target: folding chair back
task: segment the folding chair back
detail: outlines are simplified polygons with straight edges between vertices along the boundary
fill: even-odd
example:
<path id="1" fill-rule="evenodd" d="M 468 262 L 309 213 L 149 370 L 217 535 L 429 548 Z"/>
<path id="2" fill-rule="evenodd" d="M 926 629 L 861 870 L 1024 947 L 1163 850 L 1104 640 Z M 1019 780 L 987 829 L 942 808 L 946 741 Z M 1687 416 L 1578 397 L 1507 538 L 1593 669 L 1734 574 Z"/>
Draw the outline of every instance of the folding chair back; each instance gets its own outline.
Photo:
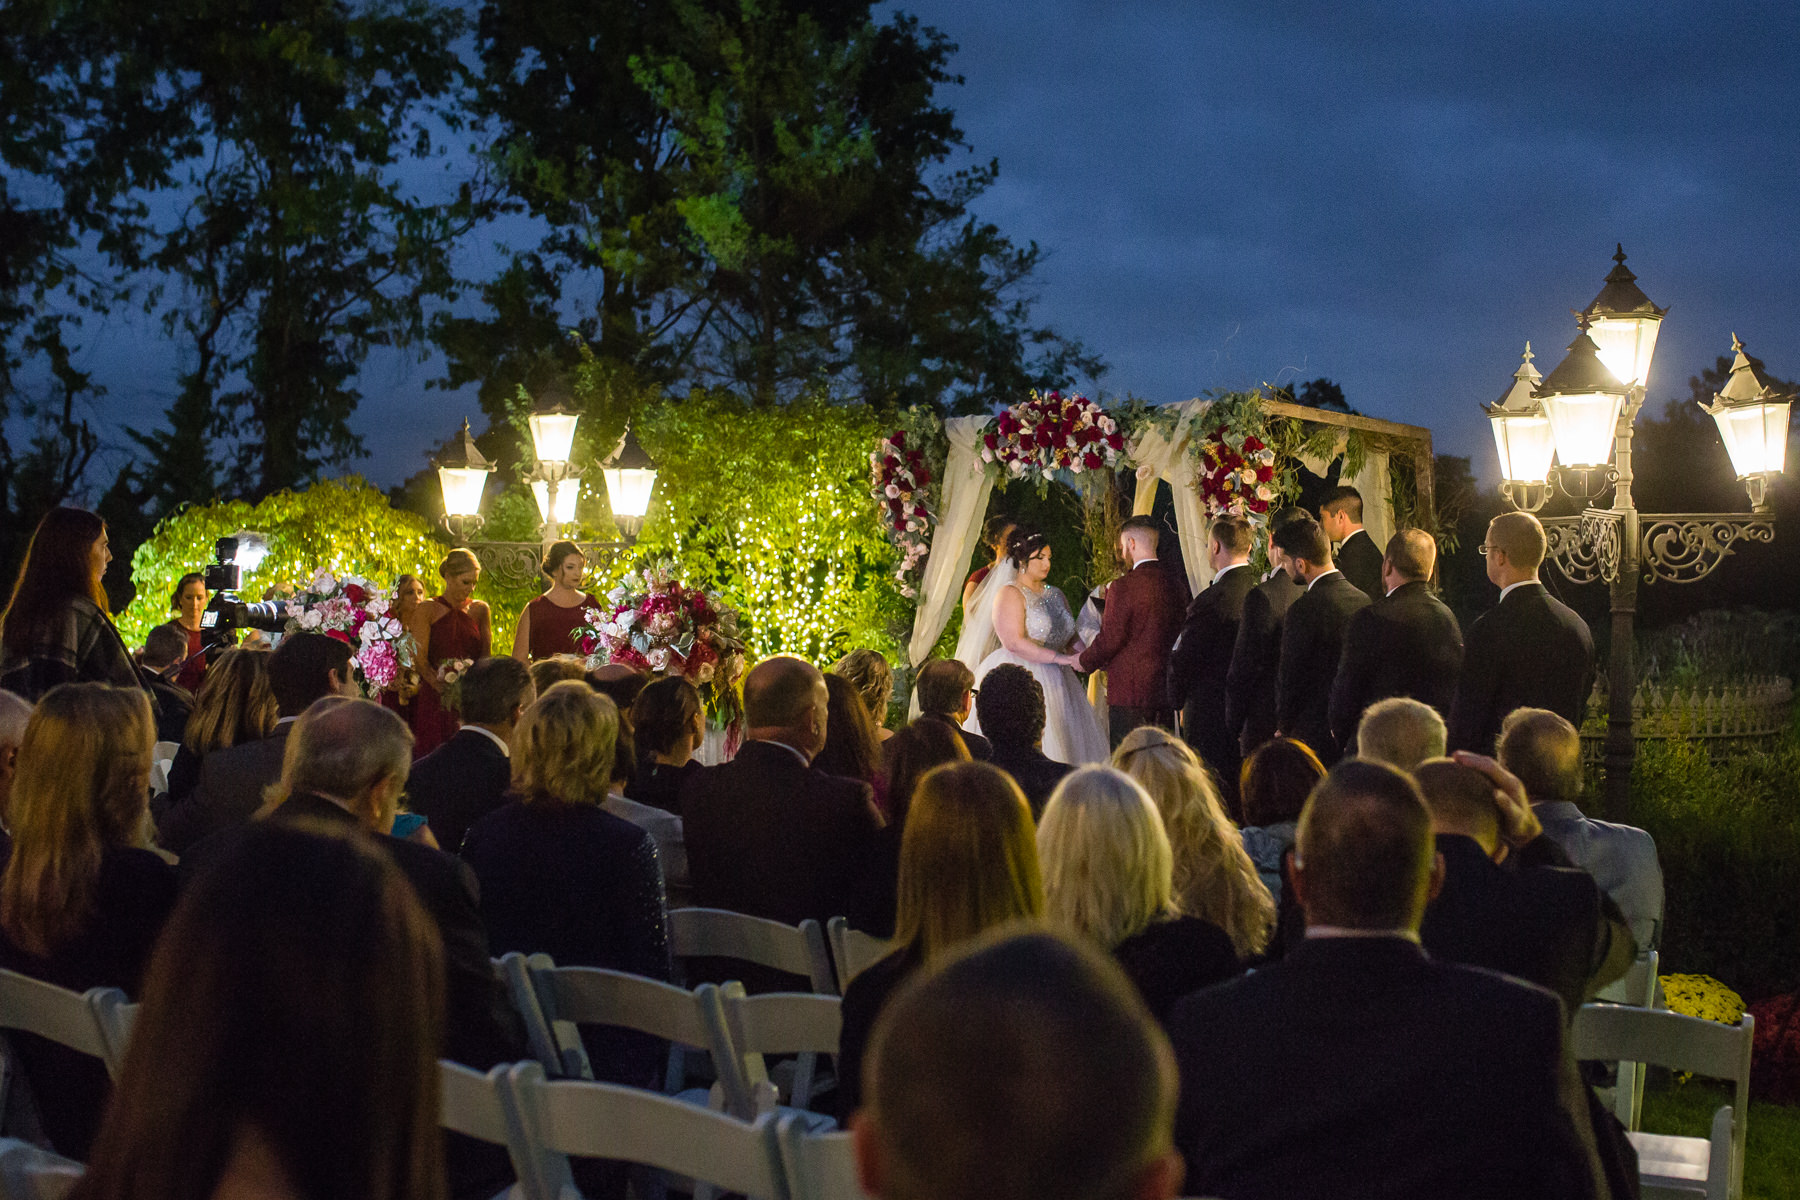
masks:
<path id="1" fill-rule="evenodd" d="M 847 918 L 832 917 L 828 924 L 828 934 L 837 974 L 840 994 L 855 976 L 891 952 L 891 942 L 849 928 Z"/>
<path id="2" fill-rule="evenodd" d="M 809 979 L 815 992 L 828 995 L 839 994 L 827 951 L 824 935 L 817 922 L 808 918 L 796 926 L 722 909 L 690 907 L 670 910 L 667 918 L 672 955 L 678 960 L 709 957 L 739 960 Z"/>
<path id="3" fill-rule="evenodd" d="M 1624 976 L 1598 991 L 1596 1000 L 1607 1003 L 1630 1005 L 1645 1008 L 1655 1007 L 1659 953 L 1652 949 L 1639 954 Z"/>
<path id="4" fill-rule="evenodd" d="M 1737 1200 L 1742 1190 L 1754 1018 L 1746 1013 L 1735 1027 L 1671 1012 L 1618 1005 L 1590 1004 L 1580 1009 L 1573 1026 L 1572 1043 L 1577 1060 L 1633 1062 L 1729 1080 L 1734 1084 L 1734 1102 L 1716 1110 L 1710 1139 L 1688 1138 L 1632 1132 L 1628 1134 L 1639 1155 L 1640 1175 L 1647 1196 L 1657 1189 L 1695 1191 L 1702 1187 L 1709 1200 Z"/>
<path id="5" fill-rule="evenodd" d="M 519 1184 L 502 1195 L 508 1198 L 533 1196 L 538 1192 L 533 1174 L 538 1166 L 517 1113 L 509 1077 L 514 1064 L 499 1065 L 484 1074 L 448 1060 L 439 1060 L 440 1105 L 439 1124 L 447 1130 L 506 1148 Z"/>
<path id="6" fill-rule="evenodd" d="M 840 1043 L 842 1001 L 838 997 L 804 993 L 774 993 L 755 996 L 745 996 L 740 985 L 732 983 L 720 990 L 730 1045 L 716 1048 L 714 1053 L 736 1053 L 752 1090 L 769 1079 L 763 1055 L 800 1055 L 788 1103 L 803 1110 L 811 1104 L 816 1055 L 824 1054 L 835 1058 Z"/>
<path id="7" fill-rule="evenodd" d="M 512 1068 L 510 1085 L 546 1196 L 576 1197 L 568 1166 L 569 1156 L 609 1158 L 656 1168 L 759 1200 L 789 1200 L 781 1168 L 773 1118 L 765 1117 L 752 1124 L 645 1091 L 586 1081 L 546 1081 L 538 1063 L 519 1063 Z"/>
<path id="8" fill-rule="evenodd" d="M 12 971 L 0 970 L 0 1030 L 28 1032 L 100 1059 L 115 1079 L 123 1061 L 124 1039 L 117 1014 L 127 1003 L 124 993 L 117 988 L 96 988 L 80 994 Z"/>
<path id="9" fill-rule="evenodd" d="M 791 1200 L 871 1200 L 861 1187 L 857 1176 L 849 1133 L 838 1132 L 816 1133 L 808 1131 L 803 1121 L 789 1115 L 778 1125 L 778 1139 Z"/>
<path id="10" fill-rule="evenodd" d="M 84 1172 L 84 1165 L 16 1138 L 0 1138 L 0 1196 L 10 1200 L 63 1200 L 80 1180 Z"/>

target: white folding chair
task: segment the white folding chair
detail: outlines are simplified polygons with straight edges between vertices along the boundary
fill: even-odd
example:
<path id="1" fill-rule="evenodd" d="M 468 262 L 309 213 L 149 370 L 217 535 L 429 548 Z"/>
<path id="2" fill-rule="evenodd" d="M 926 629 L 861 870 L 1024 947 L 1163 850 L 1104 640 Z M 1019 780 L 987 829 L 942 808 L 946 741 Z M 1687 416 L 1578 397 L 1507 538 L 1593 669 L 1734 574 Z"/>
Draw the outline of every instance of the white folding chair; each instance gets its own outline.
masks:
<path id="1" fill-rule="evenodd" d="M 837 981 L 827 953 L 825 937 L 816 920 L 806 919 L 796 926 L 722 909 L 690 907 L 669 910 L 668 925 L 671 953 L 677 961 L 707 957 L 744 961 L 809 979 L 815 993 L 838 995 Z"/>
<path id="2" fill-rule="evenodd" d="M 21 1140 L 9 1137 L 0 1139 L 0 1198 L 7 1200 L 63 1200 L 80 1180 L 84 1172 L 83 1165 Z"/>
<path id="3" fill-rule="evenodd" d="M 161 795 L 168 791 L 168 773 L 180 748 L 180 742 L 159 741 L 154 744 L 152 754 L 152 766 L 149 780 L 151 793 Z"/>
<path id="4" fill-rule="evenodd" d="M 859 1184 L 849 1134 L 841 1132 L 811 1132 L 796 1115 L 788 1115 L 778 1123 L 778 1142 L 791 1200 L 870 1200 Z"/>
<path id="5" fill-rule="evenodd" d="M 531 1200 L 541 1189 L 533 1173 L 539 1168 L 517 1112 L 508 1075 L 514 1064 L 497 1065 L 485 1074 L 448 1060 L 439 1060 L 440 1107 L 439 1125 L 448 1130 L 507 1149 L 517 1183 L 499 1194 L 496 1200 Z"/>
<path id="6" fill-rule="evenodd" d="M 128 1023 L 120 1014 L 130 1007 L 124 993 L 116 988 L 95 988 L 80 994 L 12 971 L 0 970 L 0 1030 L 32 1033 L 102 1060 L 111 1076 L 117 1078 L 123 1059 Z"/>
<path id="7" fill-rule="evenodd" d="M 855 976 L 891 952 L 891 942 L 849 928 L 846 917 L 832 917 L 828 923 L 828 935 L 836 968 L 840 994 Z"/>
<path id="8" fill-rule="evenodd" d="M 1637 956 L 1625 975 L 1597 993 L 1597 1001 L 1651 1009 L 1657 1007 L 1659 953 L 1653 949 Z M 1617 1068 L 1609 1107 L 1628 1131 L 1639 1128 L 1647 1072 L 1639 1063 L 1619 1062 Z"/>
<path id="9" fill-rule="evenodd" d="M 1746 1134 L 1754 1018 L 1747 1013 L 1735 1027 L 1672 1012 L 1617 1005 L 1589 1004 L 1577 1013 L 1572 1035 L 1575 1058 L 1582 1061 L 1627 1061 L 1733 1081 L 1735 1088 L 1733 1102 L 1716 1110 L 1709 1139 L 1628 1132 L 1638 1157 L 1643 1197 L 1704 1196 L 1711 1200 L 1737 1200 L 1741 1196 Z"/>
<path id="10" fill-rule="evenodd" d="M 734 1054 L 740 1062 L 760 1115 L 781 1099 L 770 1081 L 764 1055 L 800 1055 L 788 1101 L 795 1109 L 806 1110 L 812 1101 L 813 1067 L 818 1055 L 837 1056 L 841 1029 L 841 998 L 807 993 L 774 993 L 747 997 L 740 983 L 725 984 L 720 991 L 729 1043 L 714 1048 L 715 1055 Z M 830 1119 L 807 1114 L 830 1125 Z"/>
<path id="11" fill-rule="evenodd" d="M 541 1186 L 540 1200 L 575 1200 L 579 1195 L 569 1171 L 569 1156 L 613 1159 L 649 1167 L 758 1200 L 789 1200 L 779 1158 L 774 1117 L 766 1116 L 750 1123 L 641 1090 L 585 1081 L 547 1081 L 539 1064 L 527 1062 L 513 1066 L 509 1081 Z"/>

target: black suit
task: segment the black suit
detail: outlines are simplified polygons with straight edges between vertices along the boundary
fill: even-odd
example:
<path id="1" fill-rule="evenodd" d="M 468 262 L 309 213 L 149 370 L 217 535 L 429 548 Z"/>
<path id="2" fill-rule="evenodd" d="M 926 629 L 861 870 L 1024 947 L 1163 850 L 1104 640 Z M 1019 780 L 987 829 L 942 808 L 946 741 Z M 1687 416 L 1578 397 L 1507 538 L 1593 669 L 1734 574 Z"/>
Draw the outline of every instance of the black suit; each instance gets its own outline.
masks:
<path id="1" fill-rule="evenodd" d="M 1344 574 L 1346 578 L 1372 600 L 1380 600 L 1385 592 L 1382 577 L 1383 550 L 1376 546 L 1371 536 L 1366 530 L 1359 529 L 1339 544 L 1333 556 L 1334 565 Z"/>
<path id="2" fill-rule="evenodd" d="M 1268 579 L 1253 586 L 1244 599 L 1237 641 L 1233 647 L 1226 685 L 1226 722 L 1228 731 L 1236 737 L 1240 753 L 1246 757 L 1276 732 L 1276 687 L 1283 622 L 1290 606 L 1303 590 L 1282 569 Z"/>
<path id="3" fill-rule="evenodd" d="M 1364 710 L 1376 701 L 1397 696 L 1411 697 L 1431 706 L 1443 717 L 1451 711 L 1462 658 L 1462 636 L 1456 617 L 1423 581 L 1407 582 L 1354 615 L 1346 632 L 1330 703 L 1330 726 L 1340 745 L 1349 748 Z"/>
<path id="4" fill-rule="evenodd" d="M 220 831 L 247 822 L 263 806 L 265 788 L 279 781 L 288 737 L 293 721 L 278 724 L 268 737 L 211 752 L 202 761 L 199 781 L 192 791 L 156 813 L 158 845 L 174 854 L 183 855 L 201 840 Z"/>
<path id="5" fill-rule="evenodd" d="M 1252 569 L 1242 564 L 1219 575 L 1192 600 L 1169 662 L 1169 687 L 1174 705 L 1180 709 L 1183 737 L 1214 772 L 1229 804 L 1236 796 L 1239 755 L 1236 732 L 1227 726 L 1227 680 L 1247 598 L 1256 583 Z"/>
<path id="6" fill-rule="evenodd" d="M 1019 747 L 1008 745 L 996 745 L 993 749 L 992 764 L 1010 774 L 1026 796 L 1035 820 L 1040 817 L 1050 795 L 1061 780 L 1074 769 L 1072 765 L 1051 759 L 1036 747 Z"/>
<path id="7" fill-rule="evenodd" d="M 1592 877 L 1577 869 L 1549 866 L 1496 865 L 1473 838 L 1440 833 L 1435 841 L 1446 866 L 1442 891 L 1429 903 L 1420 933 L 1424 947 L 1436 959 L 1492 969 L 1533 982 L 1559 994 L 1569 1015 L 1629 968 L 1637 948 L 1621 915 L 1603 897 Z"/>
<path id="8" fill-rule="evenodd" d="M 993 750 L 991 743 L 986 737 L 968 730 L 961 725 L 952 714 L 934 713 L 922 714 L 921 720 L 928 718 L 941 722 L 954 730 L 962 740 L 972 759 L 976 761 L 988 762 L 992 760 Z"/>
<path id="9" fill-rule="evenodd" d="M 1519 706 L 1552 710 L 1579 727 L 1593 681 L 1595 654 L 1589 627 L 1577 613 L 1551 596 L 1540 582 L 1520 584 L 1470 627 L 1465 638 L 1463 665 L 1449 726 L 1450 748 L 1492 754 L 1503 719 Z"/>
<path id="10" fill-rule="evenodd" d="M 823 924 L 833 916 L 846 915 L 853 927 L 877 931 L 892 927 L 892 911 L 883 911 L 883 897 L 892 897 L 892 879 L 883 880 L 878 836 L 883 824 L 868 784 L 814 770 L 783 744 L 753 740 L 745 744 L 733 761 L 698 772 L 683 787 L 681 801 L 693 899 L 698 906 L 723 908 L 792 924 L 811 917 Z"/>
<path id="11" fill-rule="evenodd" d="M 1175 1139 L 1188 1164 L 1185 1191 L 1237 1200 L 1379 1197 L 1389 1200 L 1507 1200 L 1590 1196 L 1593 1176 L 1573 1107 L 1581 1095 L 1563 1051 L 1563 1008 L 1552 993 L 1493 973 L 1431 960 L 1416 945 L 1398 938 L 1307 940 L 1255 974 L 1198 992 L 1177 1004 L 1168 1025 L 1182 1078 Z"/>
<path id="12" fill-rule="evenodd" d="M 1277 684 L 1277 727 L 1285 736 L 1305 742 L 1327 766 L 1337 759 L 1339 746 L 1332 734 L 1329 714 L 1332 686 L 1342 654 L 1345 634 L 1354 615 L 1371 604 L 1368 597 L 1338 571 L 1318 576 L 1290 608 L 1284 621 Z"/>
<path id="13" fill-rule="evenodd" d="M 510 758 L 483 732 L 463 728 L 451 739 L 413 763 L 406 790 L 410 810 L 425 816 L 440 846 L 451 853 L 459 853 L 469 826 L 503 805 L 510 783 Z"/>

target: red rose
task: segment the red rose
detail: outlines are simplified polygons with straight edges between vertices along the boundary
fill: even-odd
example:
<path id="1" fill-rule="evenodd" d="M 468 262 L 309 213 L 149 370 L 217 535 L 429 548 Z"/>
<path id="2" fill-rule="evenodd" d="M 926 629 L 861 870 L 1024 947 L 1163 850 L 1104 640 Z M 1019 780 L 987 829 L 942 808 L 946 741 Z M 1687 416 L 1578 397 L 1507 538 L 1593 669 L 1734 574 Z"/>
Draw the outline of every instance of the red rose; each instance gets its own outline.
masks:
<path id="1" fill-rule="evenodd" d="M 363 604 L 367 598 L 367 593 L 360 585 L 350 584 L 345 588 L 345 598 L 353 604 Z"/>
<path id="2" fill-rule="evenodd" d="M 351 638 L 345 631 L 334 629 L 326 631 L 326 636 L 340 641 L 346 644 L 351 644 Z"/>
<path id="3" fill-rule="evenodd" d="M 1258 468 L 1257 473 L 1259 482 L 1268 482 L 1273 478 L 1274 472 L 1273 467 L 1268 465 L 1263 465 Z"/>
<path id="4" fill-rule="evenodd" d="M 1265 448 L 1265 444 L 1254 436 L 1246 436 L 1243 441 L 1243 449 L 1248 452 L 1254 452 L 1259 451 Z"/>
<path id="5" fill-rule="evenodd" d="M 1088 469 L 1092 470 L 1101 468 L 1104 464 L 1104 460 L 1100 454 L 1090 451 L 1083 456 L 1084 466 Z"/>

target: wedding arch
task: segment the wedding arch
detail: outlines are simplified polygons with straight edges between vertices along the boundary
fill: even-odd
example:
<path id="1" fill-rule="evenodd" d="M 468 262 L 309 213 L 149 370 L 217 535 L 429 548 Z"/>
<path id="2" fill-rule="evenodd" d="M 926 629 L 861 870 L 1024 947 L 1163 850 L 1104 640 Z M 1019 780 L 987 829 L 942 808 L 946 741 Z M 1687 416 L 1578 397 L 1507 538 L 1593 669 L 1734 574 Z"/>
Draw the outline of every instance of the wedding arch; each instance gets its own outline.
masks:
<path id="1" fill-rule="evenodd" d="M 1378 545 L 1384 545 L 1397 524 L 1392 465 L 1408 459 L 1413 491 L 1405 508 L 1411 523 L 1433 526 L 1432 433 L 1423 427 L 1301 406 L 1254 391 L 1154 407 L 1135 404 L 1111 412 L 1083 398 L 1036 394 L 996 416 L 957 417 L 942 421 L 917 409 L 870 454 L 872 489 L 901 552 L 898 583 L 918 602 L 907 650 L 914 665 L 929 657 L 953 615 L 993 488 L 1001 479 L 1061 480 L 1103 479 L 1108 487 L 1114 472 L 1130 469 L 1136 478 L 1133 513 L 1150 513 L 1161 481 L 1171 486 L 1177 531 L 1190 588 L 1198 592 L 1210 579 L 1205 532 L 1211 514 L 1230 508 L 1256 519 L 1293 496 L 1299 465 L 1323 477 L 1337 458 L 1345 459 L 1340 477 L 1363 493 L 1366 525 Z"/>

